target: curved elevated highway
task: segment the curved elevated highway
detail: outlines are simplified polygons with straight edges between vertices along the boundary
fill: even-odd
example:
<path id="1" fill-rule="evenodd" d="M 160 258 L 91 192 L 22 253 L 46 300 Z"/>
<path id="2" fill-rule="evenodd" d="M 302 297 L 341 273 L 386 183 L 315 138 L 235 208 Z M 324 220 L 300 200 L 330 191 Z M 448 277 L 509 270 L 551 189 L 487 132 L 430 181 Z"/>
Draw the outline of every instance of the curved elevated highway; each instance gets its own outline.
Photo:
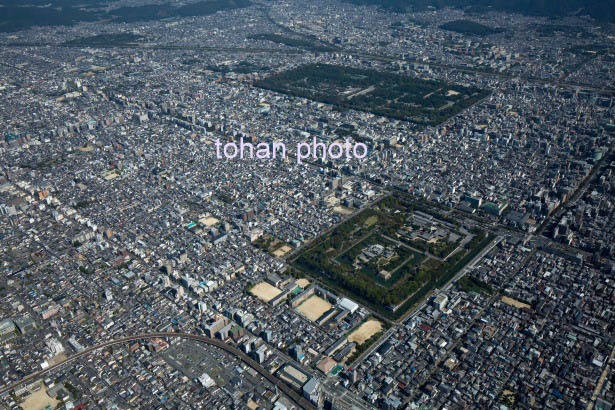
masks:
<path id="1" fill-rule="evenodd" d="M 316 410 L 315 406 L 301 395 L 275 376 L 270 373 L 258 363 L 238 349 L 219 340 L 210 338 L 205 336 L 183 333 L 167 332 L 169 333 L 154 333 L 142 334 L 113 340 L 90 347 L 81 352 L 75 354 L 47 368 L 32 374 L 14 383 L 0 388 L 0 396 L 14 389 L 32 382 L 42 377 L 46 374 L 68 363 L 85 356 L 93 352 L 113 345 L 122 344 L 133 341 L 157 338 L 178 338 L 192 340 L 217 347 L 238 358 L 243 362 L 255 370 L 296 403 L 300 408 L 308 410 Z"/>

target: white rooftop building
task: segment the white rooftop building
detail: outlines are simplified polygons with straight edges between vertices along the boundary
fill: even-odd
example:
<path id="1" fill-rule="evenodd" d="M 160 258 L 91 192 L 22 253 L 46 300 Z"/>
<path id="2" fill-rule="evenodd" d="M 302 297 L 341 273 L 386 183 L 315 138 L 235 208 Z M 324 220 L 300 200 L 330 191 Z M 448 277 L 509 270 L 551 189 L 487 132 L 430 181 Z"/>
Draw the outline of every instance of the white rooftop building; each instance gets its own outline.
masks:
<path id="1" fill-rule="evenodd" d="M 359 307 L 359 305 L 351 300 L 344 297 L 338 301 L 337 306 L 343 309 L 350 311 L 351 314 L 356 312 L 356 311 Z"/>

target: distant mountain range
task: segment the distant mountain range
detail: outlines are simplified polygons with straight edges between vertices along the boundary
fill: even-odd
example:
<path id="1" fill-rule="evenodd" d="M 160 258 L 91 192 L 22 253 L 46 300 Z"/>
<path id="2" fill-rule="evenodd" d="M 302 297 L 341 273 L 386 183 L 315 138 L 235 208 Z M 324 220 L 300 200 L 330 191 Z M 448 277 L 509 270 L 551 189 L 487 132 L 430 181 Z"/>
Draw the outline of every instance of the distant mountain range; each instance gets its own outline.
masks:
<path id="1" fill-rule="evenodd" d="M 84 21 L 97 21 L 128 22 L 158 20 L 167 18 L 209 15 L 221 10 L 237 9 L 249 6 L 251 0 L 197 0 L 188 4 L 170 1 L 168 3 L 121 7 L 108 11 L 105 6 L 115 3 L 110 0 L 0 0 L 0 32 L 9 32 L 27 29 L 33 26 L 46 26 L 71 25 Z M 450 6 L 464 8 L 467 12 L 482 13 L 490 10 L 514 12 L 531 15 L 558 17 L 570 15 L 588 15 L 602 22 L 615 23 L 615 0 L 341 0 L 358 5 L 376 5 L 395 12 L 417 11 Z"/>
<path id="2" fill-rule="evenodd" d="M 386 9 L 399 12 L 424 10 L 430 7 L 440 8 L 447 7 L 462 7 L 472 12 L 481 13 L 489 10 L 513 12 L 522 14 L 552 17 L 560 17 L 570 15 L 588 15 L 601 22 L 615 22 L 615 0 L 343 0 L 351 3 L 361 5 L 379 5 Z"/>
<path id="3" fill-rule="evenodd" d="M 72 25 L 86 21 L 130 22 L 159 20 L 167 18 L 177 18 L 210 15 L 222 10 L 229 10 L 246 7 L 251 4 L 249 0 L 203 0 L 185 4 L 171 1 L 164 4 L 151 4 L 140 6 L 127 6 L 117 8 L 107 11 L 105 7 L 114 3 L 110 0 L 0 0 L 0 32 L 12 32 L 27 29 L 34 26 L 47 26 Z"/>

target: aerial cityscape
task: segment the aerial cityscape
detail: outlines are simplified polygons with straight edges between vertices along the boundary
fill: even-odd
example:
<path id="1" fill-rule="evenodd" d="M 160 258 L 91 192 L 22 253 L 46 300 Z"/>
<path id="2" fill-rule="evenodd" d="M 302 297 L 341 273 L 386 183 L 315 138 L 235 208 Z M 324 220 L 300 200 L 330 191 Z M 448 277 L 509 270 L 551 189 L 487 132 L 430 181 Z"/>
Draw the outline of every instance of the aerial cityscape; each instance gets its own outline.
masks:
<path id="1" fill-rule="evenodd" d="M 615 409 L 615 0 L 535 1 L 501 0 L 0 0 L 0 410 L 247 409 L 255 410 Z"/>

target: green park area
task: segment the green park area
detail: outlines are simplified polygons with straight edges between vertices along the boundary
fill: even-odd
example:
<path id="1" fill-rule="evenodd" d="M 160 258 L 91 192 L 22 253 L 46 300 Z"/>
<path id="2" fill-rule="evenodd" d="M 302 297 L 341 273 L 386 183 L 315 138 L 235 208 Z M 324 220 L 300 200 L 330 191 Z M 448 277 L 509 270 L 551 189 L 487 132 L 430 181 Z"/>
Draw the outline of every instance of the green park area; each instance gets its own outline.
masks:
<path id="1" fill-rule="evenodd" d="M 359 301 L 375 311 L 390 319 L 396 319 L 404 315 L 410 308 L 424 299 L 432 289 L 443 286 L 493 239 L 479 228 L 464 228 L 460 222 L 423 202 L 415 201 L 397 193 L 384 198 L 341 224 L 331 231 L 315 240 L 290 261 L 293 267 L 319 281 L 324 285 Z M 446 249 L 437 255 L 429 251 Z"/>
<path id="2" fill-rule="evenodd" d="M 294 96 L 330 104 L 339 109 L 352 109 L 386 117 L 407 121 L 423 125 L 437 125 L 479 101 L 488 95 L 487 91 L 473 87 L 469 87 L 432 80 L 427 80 L 396 73 L 325 64 L 308 64 L 254 82 L 256 86 Z"/>
<path id="3" fill-rule="evenodd" d="M 445 23 L 439 26 L 441 29 L 455 32 L 466 35 L 483 36 L 502 32 L 504 30 L 497 28 L 492 28 L 488 26 L 469 20 L 456 20 L 449 22 Z"/>

